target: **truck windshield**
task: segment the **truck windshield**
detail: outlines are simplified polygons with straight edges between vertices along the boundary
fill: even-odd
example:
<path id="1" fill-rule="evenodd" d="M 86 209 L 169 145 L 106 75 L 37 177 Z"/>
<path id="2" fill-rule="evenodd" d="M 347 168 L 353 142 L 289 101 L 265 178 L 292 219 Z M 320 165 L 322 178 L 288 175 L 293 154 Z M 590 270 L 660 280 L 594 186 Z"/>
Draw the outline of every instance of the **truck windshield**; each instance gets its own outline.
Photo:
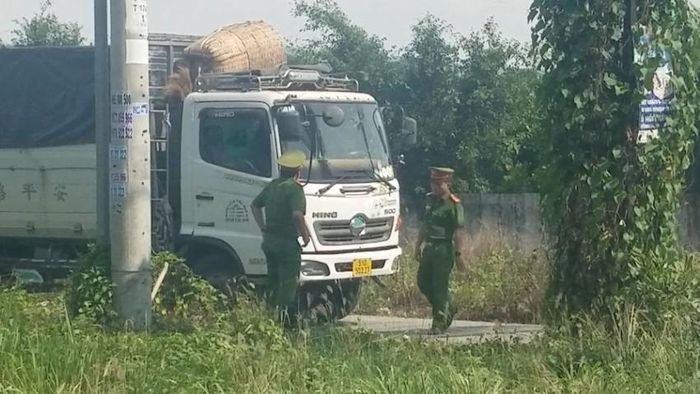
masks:
<path id="1" fill-rule="evenodd" d="M 330 102 L 298 102 L 293 104 L 305 123 L 300 138 L 281 140 L 282 153 L 291 150 L 300 150 L 306 153 L 307 157 L 313 157 L 310 174 L 308 161 L 302 173 L 302 178 L 314 182 L 332 182 L 342 178 L 345 183 L 376 181 L 376 174 L 383 174 L 384 179 L 392 179 L 393 175 L 385 132 L 379 110 L 376 103 Z"/>

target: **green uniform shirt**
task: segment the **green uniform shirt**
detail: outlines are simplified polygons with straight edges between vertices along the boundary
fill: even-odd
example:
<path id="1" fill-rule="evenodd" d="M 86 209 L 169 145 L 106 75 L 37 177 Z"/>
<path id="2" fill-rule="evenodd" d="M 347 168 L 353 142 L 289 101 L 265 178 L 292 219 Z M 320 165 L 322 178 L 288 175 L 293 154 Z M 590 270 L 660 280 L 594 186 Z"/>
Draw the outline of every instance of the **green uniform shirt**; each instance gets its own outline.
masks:
<path id="1" fill-rule="evenodd" d="M 452 240 L 455 230 L 465 226 L 463 207 L 457 198 L 453 197 L 446 199 L 440 198 L 432 194 L 428 194 L 423 219 L 426 240 Z"/>
<path id="2" fill-rule="evenodd" d="M 274 180 L 266 186 L 258 196 L 254 199 L 252 204 L 257 207 L 265 208 L 266 233 L 286 237 L 290 237 L 294 239 L 298 236 L 296 227 L 293 218 L 293 211 L 299 211 L 305 214 L 306 208 L 306 202 L 303 188 L 296 182 L 294 178 L 279 178 Z"/>

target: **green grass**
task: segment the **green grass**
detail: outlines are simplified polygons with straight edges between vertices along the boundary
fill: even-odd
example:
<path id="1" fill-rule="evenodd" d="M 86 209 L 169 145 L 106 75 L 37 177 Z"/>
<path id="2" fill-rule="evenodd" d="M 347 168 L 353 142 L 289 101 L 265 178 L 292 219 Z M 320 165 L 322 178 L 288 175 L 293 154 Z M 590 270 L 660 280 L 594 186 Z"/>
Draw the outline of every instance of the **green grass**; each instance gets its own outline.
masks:
<path id="1" fill-rule="evenodd" d="M 540 323 L 543 309 L 544 295 L 548 277 L 547 262 L 541 253 L 522 253 L 505 247 L 497 241 L 486 244 L 482 241 L 478 248 L 474 247 L 468 257 L 467 271 L 463 273 L 454 270 L 450 288 L 455 304 L 458 308 L 457 318 L 462 319 L 482 321 L 498 321 L 516 323 Z M 364 283 L 357 312 L 361 313 L 421 317 L 430 317 L 429 305 L 418 289 L 416 283 L 417 262 L 409 252 L 414 248 L 407 242 L 401 257 L 400 272 L 382 280 L 383 287 L 369 280 Z"/>
<path id="2" fill-rule="evenodd" d="M 581 335 L 573 336 L 568 332 L 549 332 L 535 343 L 509 345 L 497 343 L 463 346 L 451 346 L 418 340 L 390 340 L 369 333 L 324 326 L 309 332 L 284 334 L 255 303 L 245 302 L 234 311 L 213 317 L 209 323 L 180 332 L 163 330 L 144 334 L 129 333 L 118 330 L 107 331 L 80 321 L 68 321 L 61 296 L 31 295 L 15 290 L 0 291 L 0 392 L 35 393 L 166 393 L 197 392 L 258 393 L 390 393 L 575 392 L 696 392 L 700 386 L 700 343 L 690 330 L 674 320 L 655 333 L 643 332 L 632 318 L 613 334 L 607 334 L 584 322 Z"/>

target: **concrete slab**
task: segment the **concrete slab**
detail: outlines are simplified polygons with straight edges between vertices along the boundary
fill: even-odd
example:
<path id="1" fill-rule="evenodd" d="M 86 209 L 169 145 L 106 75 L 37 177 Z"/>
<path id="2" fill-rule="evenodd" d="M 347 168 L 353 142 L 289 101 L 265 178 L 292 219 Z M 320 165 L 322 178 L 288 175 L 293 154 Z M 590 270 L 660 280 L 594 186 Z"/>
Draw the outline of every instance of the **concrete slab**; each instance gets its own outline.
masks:
<path id="1" fill-rule="evenodd" d="M 389 337 L 411 337 L 429 340 L 436 340 L 451 343 L 477 343 L 489 341 L 500 341 L 526 343 L 543 330 L 540 325 L 517 324 L 508 324 L 457 320 L 444 334 L 430 335 L 431 319 L 405 318 L 386 316 L 352 315 L 342 320 L 340 324 L 353 328 L 370 330 Z"/>

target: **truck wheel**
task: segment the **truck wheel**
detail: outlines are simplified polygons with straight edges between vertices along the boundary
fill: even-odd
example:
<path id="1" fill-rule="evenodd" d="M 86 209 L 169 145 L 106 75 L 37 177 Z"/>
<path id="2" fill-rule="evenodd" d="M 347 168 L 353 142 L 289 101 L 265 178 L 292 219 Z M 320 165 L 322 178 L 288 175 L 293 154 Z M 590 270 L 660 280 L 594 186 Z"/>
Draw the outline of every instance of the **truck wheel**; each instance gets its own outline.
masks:
<path id="1" fill-rule="evenodd" d="M 172 210 L 166 201 L 157 201 L 152 204 L 152 251 L 159 252 L 173 249 L 173 217 Z"/>
<path id="2" fill-rule="evenodd" d="M 362 281 L 359 279 L 353 279 L 340 282 L 340 289 L 341 291 L 340 296 L 337 301 L 338 306 L 336 309 L 340 312 L 336 315 L 336 319 L 339 320 L 353 313 L 357 306 L 360 298 Z"/>
<path id="3" fill-rule="evenodd" d="M 309 284 L 300 289 L 299 296 L 299 304 L 305 314 L 315 321 L 321 323 L 333 322 L 342 319 L 352 313 L 356 307 L 359 301 L 361 285 L 361 280 L 357 279 L 340 281 L 315 283 Z"/>
<path id="4" fill-rule="evenodd" d="M 194 273 L 202 277 L 215 287 L 226 294 L 228 294 L 230 285 L 243 274 L 236 270 L 231 258 L 223 253 L 219 252 L 207 252 L 209 253 L 197 254 L 188 260 L 188 264 Z"/>

